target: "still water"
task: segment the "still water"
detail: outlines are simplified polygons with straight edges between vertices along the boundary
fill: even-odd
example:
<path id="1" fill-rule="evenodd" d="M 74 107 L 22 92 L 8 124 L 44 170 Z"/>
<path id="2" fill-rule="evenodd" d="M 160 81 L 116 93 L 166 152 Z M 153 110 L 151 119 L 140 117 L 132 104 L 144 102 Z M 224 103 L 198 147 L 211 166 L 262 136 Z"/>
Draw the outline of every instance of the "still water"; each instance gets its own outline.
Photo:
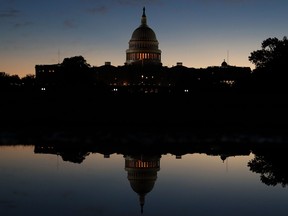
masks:
<path id="1" fill-rule="evenodd" d="M 256 215 L 269 216 L 273 215 L 282 216 L 287 215 L 288 209 L 287 201 L 288 197 L 286 168 L 277 167 L 277 160 L 269 155 L 261 154 L 257 155 L 253 152 L 230 155 L 225 154 L 187 153 L 176 156 L 172 154 L 143 154 L 131 155 L 115 153 L 107 154 L 97 153 L 97 151 L 70 153 L 54 151 L 52 147 L 48 147 L 29 145 L 1 145 L 0 150 L 0 215 L 6 216 L 13 215 L 40 215 L 44 216 L 61 215 L 157 215 L 230 215 Z"/>

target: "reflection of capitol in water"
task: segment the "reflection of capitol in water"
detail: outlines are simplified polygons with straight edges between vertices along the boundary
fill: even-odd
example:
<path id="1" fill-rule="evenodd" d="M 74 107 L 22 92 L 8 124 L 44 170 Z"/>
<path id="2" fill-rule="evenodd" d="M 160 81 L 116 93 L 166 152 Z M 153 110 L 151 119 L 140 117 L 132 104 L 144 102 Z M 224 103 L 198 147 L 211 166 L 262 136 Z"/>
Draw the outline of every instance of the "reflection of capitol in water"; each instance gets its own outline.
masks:
<path id="1" fill-rule="evenodd" d="M 128 156 L 124 156 L 125 160 L 125 170 L 126 170 L 128 174 L 127 176 L 130 183 L 132 189 L 139 195 L 139 199 L 141 208 L 141 213 L 143 213 L 143 209 L 145 201 L 145 197 L 153 188 L 157 178 L 157 173 L 160 169 L 160 160 L 161 156 L 156 155 L 152 156 L 146 156 L 148 155 L 142 156 L 136 156 L 126 155 Z"/>
<path id="2" fill-rule="evenodd" d="M 35 145 L 34 152 L 38 154 L 53 154 L 61 156 L 64 161 L 76 163 L 82 163 L 89 154 L 99 154 L 106 158 L 110 158 L 110 155 L 118 154 L 123 155 L 125 162 L 125 171 L 127 171 L 127 178 L 133 191 L 139 195 L 139 203 L 141 207 L 141 213 L 143 213 L 146 195 L 153 190 L 155 184 L 157 179 L 157 174 L 160 169 L 160 163 L 161 155 L 171 154 L 171 156 L 176 156 L 176 159 L 180 159 L 185 155 L 191 156 L 194 154 L 205 154 L 211 156 L 216 156 L 227 162 L 226 165 L 228 166 L 227 158 L 238 156 L 246 156 L 250 155 L 252 147 L 251 145 L 242 143 L 233 143 L 233 145 L 229 144 L 213 142 L 205 143 L 206 142 L 193 143 L 189 145 L 178 143 L 174 146 L 168 145 L 162 145 L 160 150 L 160 144 L 154 148 L 149 148 L 144 152 L 138 150 L 144 147 L 140 144 L 137 146 L 134 144 L 123 146 L 116 144 L 103 144 L 95 141 L 92 145 L 80 143 L 78 144 L 72 143 L 72 144 L 64 142 L 46 143 L 42 143 Z M 261 160 L 258 159 L 250 163 L 253 171 L 253 166 L 259 168 L 258 163 L 264 164 Z"/>

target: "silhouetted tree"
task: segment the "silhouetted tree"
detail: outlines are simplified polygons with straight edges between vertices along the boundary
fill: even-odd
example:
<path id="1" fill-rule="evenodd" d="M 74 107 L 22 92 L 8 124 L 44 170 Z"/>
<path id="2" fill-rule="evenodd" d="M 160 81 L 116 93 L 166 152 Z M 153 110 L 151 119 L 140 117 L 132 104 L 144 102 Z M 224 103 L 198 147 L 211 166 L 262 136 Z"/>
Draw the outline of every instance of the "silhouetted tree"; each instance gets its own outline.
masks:
<path id="1" fill-rule="evenodd" d="M 65 58 L 62 63 L 62 66 L 66 69 L 70 69 L 72 71 L 77 71 L 86 69 L 90 68 L 90 66 L 86 61 L 83 56 L 74 56 L 76 57 Z"/>
<path id="2" fill-rule="evenodd" d="M 277 89 L 281 89 L 281 90 L 287 86 L 286 83 L 288 64 L 288 40 L 285 36 L 282 41 L 276 38 L 269 38 L 263 41 L 262 45 L 260 50 L 254 51 L 250 54 L 249 59 L 256 67 L 253 74 L 255 80 L 259 87 L 265 88 L 270 90 Z"/>
<path id="3" fill-rule="evenodd" d="M 34 87 L 36 83 L 36 79 L 35 75 L 29 74 L 28 74 L 22 78 L 21 79 L 22 84 L 24 88 L 32 88 Z"/>
<path id="4" fill-rule="evenodd" d="M 2 90 L 7 88 L 9 86 L 8 79 L 9 75 L 4 72 L 1 72 L 0 75 L 0 89 L 2 89 Z"/>
<path id="5" fill-rule="evenodd" d="M 58 75 L 57 81 L 60 82 L 59 85 L 65 88 L 67 87 L 71 90 L 82 91 L 80 90 L 86 89 L 92 86 L 93 84 L 93 80 L 91 67 L 82 56 L 74 56 L 76 57 L 65 58 L 62 63 L 60 72 Z"/>
<path id="6" fill-rule="evenodd" d="M 20 87 L 21 83 L 20 79 L 18 75 L 10 75 L 4 72 L 0 72 L 0 89 L 5 91 L 10 90 L 14 90 Z"/>
<path id="7" fill-rule="evenodd" d="M 251 160 L 248 162 L 248 166 L 252 172 L 254 172 L 260 174 L 260 178 L 263 183 L 269 186 L 276 186 L 276 185 L 281 183 L 282 187 L 286 187 L 288 184 L 287 160 L 286 150 L 284 151 L 276 151 L 270 150 L 267 152 L 263 152 L 257 153 L 255 154 L 255 158 Z"/>

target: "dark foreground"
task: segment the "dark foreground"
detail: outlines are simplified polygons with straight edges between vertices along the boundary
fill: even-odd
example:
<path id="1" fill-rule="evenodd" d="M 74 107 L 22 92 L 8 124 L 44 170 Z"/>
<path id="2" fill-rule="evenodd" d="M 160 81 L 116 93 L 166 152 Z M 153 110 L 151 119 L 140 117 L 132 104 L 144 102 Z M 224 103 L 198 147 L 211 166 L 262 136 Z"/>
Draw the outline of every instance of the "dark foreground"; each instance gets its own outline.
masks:
<path id="1" fill-rule="evenodd" d="M 164 127 L 171 126 L 175 127 L 182 126 L 189 126 L 195 128 L 218 128 L 220 127 L 228 129 L 234 128 L 238 130 L 238 128 L 285 128 L 288 123 L 288 103 L 286 94 L 255 94 L 225 93 L 207 93 L 183 95 L 167 95 L 163 96 L 155 95 L 105 95 L 63 94 L 48 95 L 42 94 L 2 94 L 0 103 L 1 119 L 0 127 L 43 127 L 74 126 L 81 127 L 85 126 L 96 127 L 110 126 L 121 127 L 124 125 L 133 127 L 142 126 L 155 126 Z"/>
<path id="2" fill-rule="evenodd" d="M 287 111 L 288 107 L 287 95 L 275 94 L 245 94 L 203 93 L 182 96 L 170 95 L 163 96 L 155 95 L 105 95 L 107 96 L 74 94 L 73 96 L 66 94 L 49 95 L 41 94 L 3 95 L 0 106 L 1 112 L 0 134 L 1 144 L 31 144 L 48 142 L 48 144 L 63 143 L 70 146 L 74 143 L 84 145 L 96 144 L 102 146 L 127 146 L 128 150 L 136 146 L 153 147 L 158 146 L 162 151 L 164 147 L 184 145 L 184 149 L 192 144 L 219 144 L 224 145 L 233 143 L 233 149 L 238 145 L 259 143 L 274 144 L 286 144 L 288 141 L 287 137 L 288 119 Z"/>

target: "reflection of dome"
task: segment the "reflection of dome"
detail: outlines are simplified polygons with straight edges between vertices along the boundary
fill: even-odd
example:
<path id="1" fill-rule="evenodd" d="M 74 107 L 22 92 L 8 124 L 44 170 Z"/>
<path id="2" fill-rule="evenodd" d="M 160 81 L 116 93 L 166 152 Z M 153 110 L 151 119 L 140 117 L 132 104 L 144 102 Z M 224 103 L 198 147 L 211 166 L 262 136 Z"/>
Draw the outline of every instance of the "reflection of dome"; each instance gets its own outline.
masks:
<path id="1" fill-rule="evenodd" d="M 135 157 L 125 156 L 125 169 L 128 173 L 128 179 L 130 183 L 130 185 L 134 192 L 136 192 L 139 196 L 141 208 L 141 212 L 143 212 L 143 208 L 145 201 L 145 195 L 150 192 L 153 188 L 157 178 L 157 173 L 160 169 L 160 157 L 158 156 L 146 157 L 140 156 L 142 157 Z"/>
<path id="2" fill-rule="evenodd" d="M 147 24 L 147 20 L 145 12 L 145 8 L 143 8 L 143 14 L 141 20 L 141 24 L 133 33 L 131 38 L 129 42 L 129 48 L 126 52 L 126 64 L 135 64 L 139 63 L 144 64 L 161 64 L 161 50 L 158 49 L 159 42 L 158 41 L 155 33 Z"/>
<path id="3" fill-rule="evenodd" d="M 135 179 L 134 175 L 131 179 L 131 176 L 128 176 L 129 181 L 131 186 L 134 191 L 135 192 L 139 194 L 144 194 L 142 195 L 149 193 L 153 189 L 155 182 L 157 178 L 157 173 L 155 173 L 153 172 L 151 177 L 149 177 L 149 173 L 142 172 L 140 171 L 132 173 L 137 176 L 137 175 L 140 175 L 142 179 L 137 179 L 137 177 Z"/>

